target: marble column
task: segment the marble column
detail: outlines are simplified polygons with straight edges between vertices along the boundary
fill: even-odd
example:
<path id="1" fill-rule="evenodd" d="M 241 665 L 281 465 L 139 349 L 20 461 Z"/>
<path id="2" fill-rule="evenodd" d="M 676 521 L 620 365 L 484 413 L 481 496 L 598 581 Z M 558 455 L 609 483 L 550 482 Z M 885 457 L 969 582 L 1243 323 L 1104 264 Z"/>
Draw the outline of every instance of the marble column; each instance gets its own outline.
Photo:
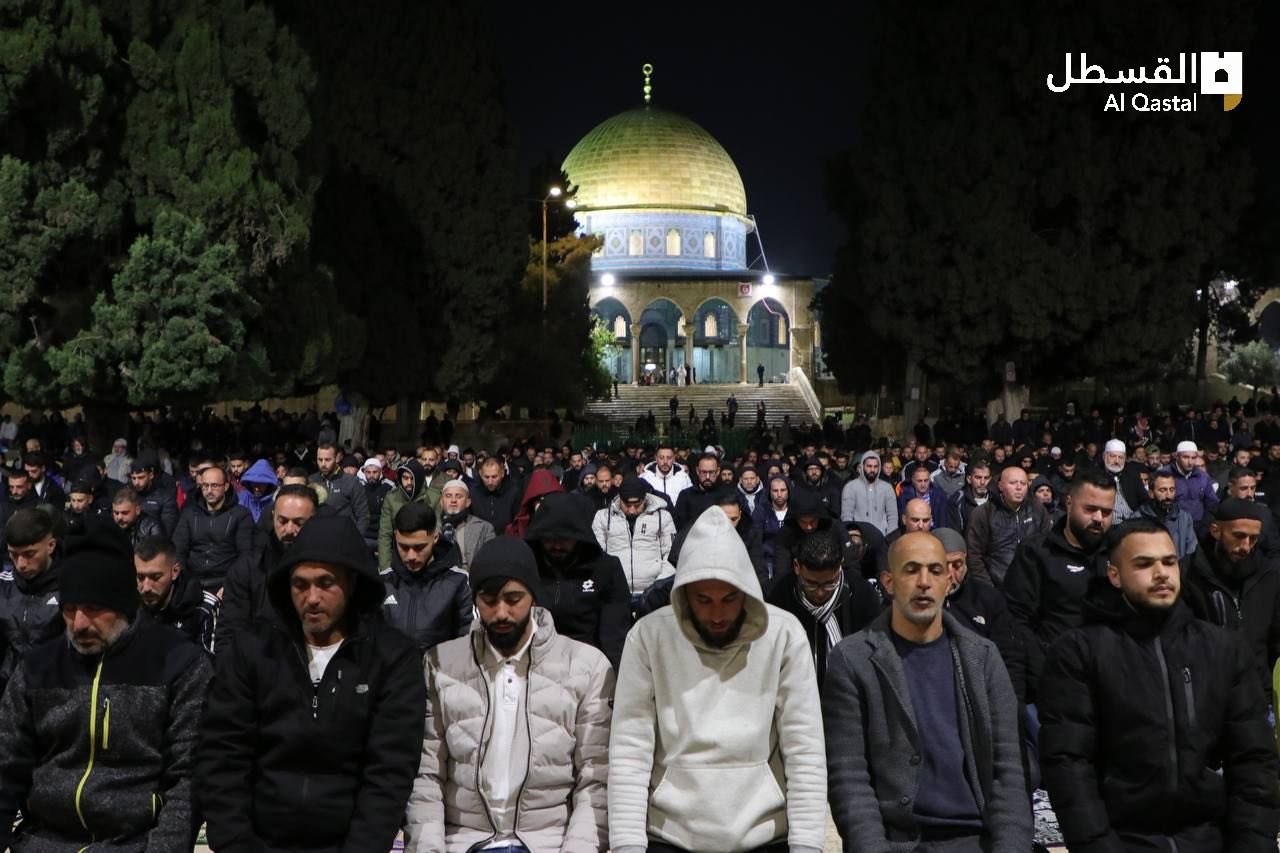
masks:
<path id="1" fill-rule="evenodd" d="M 740 384 L 747 384 L 748 380 L 748 334 L 750 329 L 750 325 L 745 323 L 739 323 L 738 328 L 740 351 L 740 376 L 739 380 Z"/>

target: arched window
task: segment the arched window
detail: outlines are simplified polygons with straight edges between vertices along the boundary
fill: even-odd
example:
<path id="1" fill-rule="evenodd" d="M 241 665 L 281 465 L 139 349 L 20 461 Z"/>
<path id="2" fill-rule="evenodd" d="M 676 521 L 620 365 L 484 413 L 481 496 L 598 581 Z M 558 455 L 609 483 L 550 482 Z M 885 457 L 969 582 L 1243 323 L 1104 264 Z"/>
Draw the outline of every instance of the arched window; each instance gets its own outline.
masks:
<path id="1" fill-rule="evenodd" d="M 620 314 L 615 317 L 613 328 L 615 338 L 625 338 L 628 334 L 627 323 L 625 317 Z"/>
<path id="2" fill-rule="evenodd" d="M 708 311 L 704 316 L 704 327 L 703 332 L 705 338 L 715 338 L 719 336 L 718 329 L 718 320 L 715 311 Z"/>
<path id="3" fill-rule="evenodd" d="M 673 228 L 668 230 L 666 237 L 666 254 L 669 256 L 679 256 L 681 253 L 681 239 L 679 231 Z"/>
<path id="4" fill-rule="evenodd" d="M 629 249 L 628 254 L 634 256 L 643 255 L 644 251 L 643 233 L 639 230 L 631 230 L 629 237 Z"/>
<path id="5" fill-rule="evenodd" d="M 703 253 L 705 258 L 716 258 L 716 239 L 714 233 L 710 232 L 706 232 L 703 241 Z"/>

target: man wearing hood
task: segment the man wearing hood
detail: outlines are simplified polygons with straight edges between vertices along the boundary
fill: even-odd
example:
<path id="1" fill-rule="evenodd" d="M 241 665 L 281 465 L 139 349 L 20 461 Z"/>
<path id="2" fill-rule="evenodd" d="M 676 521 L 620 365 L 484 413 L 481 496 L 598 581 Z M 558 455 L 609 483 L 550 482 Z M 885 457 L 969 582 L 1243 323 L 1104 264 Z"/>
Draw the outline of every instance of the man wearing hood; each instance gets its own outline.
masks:
<path id="1" fill-rule="evenodd" d="M 281 485 L 273 504 L 271 518 L 272 527 L 260 549 L 256 563 L 241 563 L 233 565 L 226 578 L 223 590 L 214 647 L 219 653 L 227 647 L 234 632 L 247 629 L 260 620 L 274 618 L 267 599 L 267 580 L 304 527 L 318 513 L 319 505 L 315 490 L 311 486 L 300 484 Z"/>
<path id="2" fill-rule="evenodd" d="M 523 538 L 535 513 L 548 495 L 566 492 L 559 479 L 549 468 L 539 467 L 532 472 L 524 486 L 519 508 L 515 516 L 503 532 L 517 538 Z M 576 503 L 589 524 L 592 513 L 586 497 L 579 495 Z"/>
<path id="3" fill-rule="evenodd" d="M 1219 501 L 1211 479 L 1204 468 L 1196 464 L 1200 449 L 1192 441 L 1182 441 L 1176 447 L 1176 454 L 1172 464 L 1160 470 L 1176 475 L 1177 501 L 1182 509 L 1188 513 L 1195 524 L 1200 525 L 1207 515 L 1211 516 Z"/>
<path id="4" fill-rule="evenodd" d="M 794 478 L 794 491 L 798 493 L 805 491 L 811 492 L 822 504 L 827 513 L 833 518 L 837 518 L 841 513 L 842 490 L 845 484 L 828 473 L 822 459 L 817 456 L 811 456 L 803 461 L 803 467 L 799 477 Z"/>
<path id="5" fill-rule="evenodd" d="M 479 484 L 472 494 L 472 513 L 489 522 L 497 533 L 504 533 L 519 512 L 522 493 L 521 485 L 507 474 L 502 461 L 495 457 L 488 457 L 479 466 Z"/>
<path id="6" fill-rule="evenodd" d="M 967 467 L 965 475 L 965 486 L 948 500 L 948 526 L 963 535 L 974 511 L 989 500 L 992 475 L 990 463 L 983 457 L 973 462 Z"/>
<path id="7" fill-rule="evenodd" d="M 815 713 L 818 691 L 810 650 L 802 628 L 793 616 L 765 602 L 749 557 L 724 512 L 705 512 L 693 524 L 679 558 L 671 604 L 641 619 L 628 640 L 618 676 L 609 755 L 608 807 L 610 848 L 616 853 L 688 851 L 821 851 L 825 840 L 826 772 L 821 721 Z"/>
<path id="8" fill-rule="evenodd" d="M 204 589 L 183 570 L 172 543 L 162 537 L 151 536 L 143 539 L 132 552 L 138 593 L 141 601 L 141 613 L 154 620 L 177 630 L 208 653 L 212 654 L 215 647 L 215 627 L 221 602 L 215 593 Z"/>
<path id="9" fill-rule="evenodd" d="M 421 462 L 414 458 L 398 466 L 396 473 L 396 485 L 385 495 L 379 515 L 379 524 L 377 557 L 379 566 L 384 568 L 390 565 L 393 552 L 393 532 L 395 516 L 403 506 L 411 502 L 425 504 L 435 511 L 439 504 L 440 492 L 428 485 L 429 476 Z"/>
<path id="10" fill-rule="evenodd" d="M 1175 543 L 1180 560 L 1197 551 L 1198 543 L 1194 527 L 1189 515 L 1180 508 L 1176 500 L 1176 477 L 1170 472 L 1157 472 L 1151 476 L 1151 499 L 1142 506 L 1139 514 L 1144 517 L 1152 518 L 1164 525 Z"/>
<path id="11" fill-rule="evenodd" d="M 382 570 L 381 575 L 387 592 L 382 605 L 383 619 L 409 636 L 423 652 L 443 641 L 466 635 L 472 622 L 472 601 L 466 573 L 459 564 L 458 551 L 454 545 L 442 540 L 437 530 L 437 515 L 429 506 L 410 502 L 400 509 L 395 518 L 394 538 L 396 549 L 390 566 Z"/>
<path id="12" fill-rule="evenodd" d="M 405 830 L 405 850 L 409 853 L 480 849 L 494 851 L 600 851 L 608 847 L 607 758 L 614 676 L 606 658 L 597 649 L 559 634 L 551 615 L 535 602 L 540 585 L 535 558 L 527 544 L 510 536 L 487 544 L 476 557 L 471 575 L 478 618 L 467 636 L 443 643 L 428 652 L 425 667 L 428 684 L 427 724 L 420 769 L 409 806 Z"/>
<path id="13" fill-rule="evenodd" d="M 1027 702 L 1036 703 L 1038 695 L 1037 689 L 1048 648 L 1062 634 L 1082 624 L 1084 600 L 1091 578 L 1105 575 L 1107 555 L 1103 547 L 1107 532 L 1112 527 L 1116 492 L 1113 481 L 1105 472 L 1088 468 L 1077 475 L 1067 496 L 1065 515 L 1048 530 L 1030 537 L 1020 544 L 1004 580 L 1003 591 L 1027 657 Z"/>
<path id="14" fill-rule="evenodd" d="M 890 484 L 880 479 L 882 465 L 880 455 L 874 451 L 868 451 L 863 454 L 858 467 L 858 474 L 850 479 L 844 486 L 841 495 L 841 517 L 843 521 L 867 522 L 876 527 L 885 536 L 898 527 L 899 514 L 895 490 Z"/>
<path id="15" fill-rule="evenodd" d="M 1251 501 L 1229 498 L 1220 504 L 1208 534 L 1189 562 L 1183 585 L 1185 601 L 1197 617 L 1240 634 L 1250 654 L 1265 695 L 1269 700 L 1272 670 L 1280 655 L 1280 569 L 1266 561 L 1257 549 L 1266 509 Z"/>
<path id="16" fill-rule="evenodd" d="M 470 486 L 462 480 L 454 480 L 446 483 L 442 491 L 439 509 L 441 519 L 440 534 L 444 542 L 455 546 L 460 567 L 467 572 L 476 553 L 496 535 L 491 525 L 470 512 L 471 503 Z"/>
<path id="17" fill-rule="evenodd" d="M 912 531 L 890 549 L 889 568 L 880 578 L 892 605 L 864 630 L 841 642 L 830 655 L 822 695 L 822 712 L 826 733 L 832 815 L 846 850 L 919 851 L 926 853 L 1022 853 L 1032 848 L 1032 821 L 1026 798 L 1016 697 L 997 647 L 962 624 L 944 605 L 953 580 L 942 543 L 930 533 Z"/>
<path id="18" fill-rule="evenodd" d="M 668 571 L 668 561 L 676 528 L 664 499 L 652 493 L 641 478 L 634 476 L 625 478 L 617 496 L 608 508 L 596 511 L 591 528 L 604 552 L 618 559 L 627 578 L 633 609 L 638 599 L 652 583 Z"/>
<path id="19" fill-rule="evenodd" d="M 568 494 L 554 493 L 547 495 L 531 522 L 524 537 L 536 555 L 541 585 L 536 598 L 544 602 L 561 634 L 599 648 L 616 668 L 621 657 L 624 639 L 631 625 L 630 589 L 618 559 L 603 552 L 584 513 L 580 498 Z"/>
<path id="20" fill-rule="evenodd" d="M 192 817 L 192 766 L 203 700 L 211 672 L 207 656 L 174 629 L 138 617 L 139 598 L 128 543 L 117 531 L 102 527 L 69 547 L 61 566 L 61 606 L 57 625 L 62 633 L 32 648 L 19 664 L 0 702 L 0 850 L 70 853 L 96 848 L 117 851 L 191 851 L 196 828 Z M 13 826 L 19 808 L 23 819 Z"/>
<path id="21" fill-rule="evenodd" d="M 1042 681 L 1040 742 L 1044 782 L 1069 850 L 1125 853 L 1162 850 L 1201 853 L 1272 853 L 1280 823 L 1276 752 L 1254 663 L 1240 638 L 1196 617 L 1181 599 L 1182 581 L 1175 546 L 1164 527 L 1152 519 L 1138 518 L 1112 528 L 1107 543 L 1107 574 L 1092 584 L 1086 602 L 1084 626 L 1063 636 L 1050 649 Z"/>
<path id="22" fill-rule="evenodd" d="M 238 501 L 251 515 L 255 524 L 260 526 L 264 514 L 270 516 L 272 505 L 280 483 L 270 462 L 265 459 L 259 459 L 238 478 L 241 488 L 238 494 Z"/>
<path id="23" fill-rule="evenodd" d="M 968 568 L 976 580 L 1002 587 L 1009 566 L 1020 542 L 1050 527 L 1049 517 L 1043 506 L 1028 493 L 1029 482 L 1026 472 L 1017 466 L 1007 466 L 1000 471 L 996 494 L 985 504 L 977 509 L 970 518 L 965 533 L 968 550 Z"/>
<path id="24" fill-rule="evenodd" d="M 820 688 L 824 677 L 829 653 L 842 638 L 860 631 L 881 612 L 879 592 L 857 574 L 846 576 L 843 566 L 847 549 L 836 544 L 834 539 L 819 532 L 802 535 L 793 559 L 792 570 L 767 596 L 768 603 L 793 614 L 805 630 Z"/>
<path id="25" fill-rule="evenodd" d="M 196 775 L 211 848 L 218 850 L 367 851 L 390 849 L 401 824 L 421 758 L 426 692 L 420 653 L 411 639 L 379 618 L 385 590 L 359 529 L 344 515 L 318 517 L 308 522 L 268 581 L 269 599 L 278 619 L 235 633 L 229 648 L 219 653 L 207 702 L 196 761 Z"/>

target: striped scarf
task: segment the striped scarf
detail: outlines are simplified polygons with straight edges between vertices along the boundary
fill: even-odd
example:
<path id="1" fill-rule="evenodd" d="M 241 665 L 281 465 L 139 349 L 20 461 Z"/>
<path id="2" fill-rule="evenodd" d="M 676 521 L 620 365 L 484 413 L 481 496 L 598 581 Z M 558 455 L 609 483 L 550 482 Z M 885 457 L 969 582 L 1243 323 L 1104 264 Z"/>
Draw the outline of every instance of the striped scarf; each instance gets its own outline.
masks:
<path id="1" fill-rule="evenodd" d="M 825 628 L 827 636 L 827 649 L 828 653 L 842 638 L 841 629 L 838 621 L 833 615 L 844 588 L 838 588 L 824 604 L 816 605 L 809 601 L 797 582 L 793 589 L 796 597 L 799 602 L 814 619 L 817 623 Z M 815 648 L 814 653 L 816 663 L 817 653 Z"/>

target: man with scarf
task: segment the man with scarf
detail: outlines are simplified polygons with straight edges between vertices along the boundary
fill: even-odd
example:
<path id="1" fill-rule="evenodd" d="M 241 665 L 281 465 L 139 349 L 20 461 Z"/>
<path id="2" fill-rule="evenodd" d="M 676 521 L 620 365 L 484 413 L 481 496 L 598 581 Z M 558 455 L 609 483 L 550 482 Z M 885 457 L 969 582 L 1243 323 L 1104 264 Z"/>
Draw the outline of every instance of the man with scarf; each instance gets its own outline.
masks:
<path id="1" fill-rule="evenodd" d="M 461 479 L 445 483 L 440 501 L 441 521 L 441 538 L 447 543 L 456 545 L 460 567 L 468 572 L 473 558 L 484 544 L 495 538 L 495 533 L 490 523 L 470 513 L 471 504 L 470 487 Z"/>
<path id="2" fill-rule="evenodd" d="M 793 560 L 792 573 L 774 586 L 766 602 L 794 614 L 806 632 L 820 688 L 824 678 L 828 653 L 843 638 L 863 629 L 881 612 L 881 601 L 877 590 L 856 574 L 847 579 L 842 568 L 843 547 L 822 533 L 807 533 L 801 538 Z"/>
<path id="3" fill-rule="evenodd" d="M 1146 491 L 1143 487 L 1139 473 L 1141 467 L 1139 463 L 1127 461 L 1127 449 L 1125 443 L 1118 439 L 1111 439 L 1104 444 L 1103 459 L 1103 467 L 1116 483 L 1116 497 L 1114 513 L 1114 523 L 1118 524 L 1138 514 L 1140 507 L 1147 499 Z"/>

